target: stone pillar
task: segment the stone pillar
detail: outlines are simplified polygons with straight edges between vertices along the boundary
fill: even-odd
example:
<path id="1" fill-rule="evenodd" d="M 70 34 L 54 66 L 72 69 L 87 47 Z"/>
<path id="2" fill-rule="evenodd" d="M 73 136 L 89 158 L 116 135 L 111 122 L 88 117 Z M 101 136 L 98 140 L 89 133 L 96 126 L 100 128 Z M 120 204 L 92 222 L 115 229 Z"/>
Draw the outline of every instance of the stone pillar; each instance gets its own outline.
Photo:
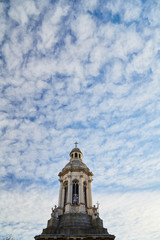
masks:
<path id="1" fill-rule="evenodd" d="M 62 200 L 61 203 L 63 209 L 64 206 L 64 186 L 62 186 Z"/>
<path id="2" fill-rule="evenodd" d="M 84 199 L 83 184 L 83 176 L 81 173 L 80 177 L 79 192 L 79 202 L 80 206 L 79 210 L 81 213 L 85 213 L 86 212 L 85 207 Z"/>
<path id="3" fill-rule="evenodd" d="M 68 178 L 68 193 L 67 200 L 67 204 L 70 203 L 71 205 L 72 201 L 72 197 L 71 199 L 72 192 L 72 188 L 71 179 L 71 175 L 69 175 Z"/>
<path id="4" fill-rule="evenodd" d="M 89 208 L 89 187 L 87 183 L 86 189 L 87 201 L 87 208 Z"/>
<path id="5" fill-rule="evenodd" d="M 68 178 L 68 192 L 67 199 L 67 203 L 65 207 L 65 213 L 70 213 L 71 211 L 72 197 L 72 188 L 71 175 L 69 175 Z"/>
<path id="6" fill-rule="evenodd" d="M 79 190 L 79 203 L 82 204 L 80 203 L 84 204 L 84 198 L 83 194 L 84 196 L 83 191 L 83 175 L 80 175 L 80 179 Z"/>
<path id="7" fill-rule="evenodd" d="M 58 206 L 59 208 L 63 208 L 62 203 L 62 194 L 63 184 L 63 180 L 59 180 L 60 182 L 60 186 L 59 195 L 59 199 Z"/>
<path id="8" fill-rule="evenodd" d="M 92 206 L 92 198 L 91 185 L 92 180 L 88 180 L 88 191 L 89 195 L 88 193 L 89 197 L 89 206 L 87 207 L 91 208 Z"/>

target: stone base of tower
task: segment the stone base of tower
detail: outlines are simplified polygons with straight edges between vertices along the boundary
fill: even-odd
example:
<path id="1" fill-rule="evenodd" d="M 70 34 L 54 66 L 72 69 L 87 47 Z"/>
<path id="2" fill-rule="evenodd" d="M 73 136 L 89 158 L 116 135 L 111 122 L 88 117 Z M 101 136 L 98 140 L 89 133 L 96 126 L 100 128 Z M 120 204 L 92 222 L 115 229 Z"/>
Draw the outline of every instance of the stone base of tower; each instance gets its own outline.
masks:
<path id="1" fill-rule="evenodd" d="M 108 234 L 107 229 L 103 227 L 103 221 L 98 217 L 94 219 L 93 220 L 91 215 L 80 213 L 68 213 L 70 214 L 65 214 L 58 217 L 58 219 L 54 218 L 52 218 L 48 221 L 47 228 L 43 230 L 42 234 L 37 236 L 35 236 L 35 240 L 42 240 L 46 239 L 50 240 L 55 239 L 61 240 L 62 239 L 75 239 L 88 240 L 95 239 L 110 240 L 114 240 L 116 236 Z"/>

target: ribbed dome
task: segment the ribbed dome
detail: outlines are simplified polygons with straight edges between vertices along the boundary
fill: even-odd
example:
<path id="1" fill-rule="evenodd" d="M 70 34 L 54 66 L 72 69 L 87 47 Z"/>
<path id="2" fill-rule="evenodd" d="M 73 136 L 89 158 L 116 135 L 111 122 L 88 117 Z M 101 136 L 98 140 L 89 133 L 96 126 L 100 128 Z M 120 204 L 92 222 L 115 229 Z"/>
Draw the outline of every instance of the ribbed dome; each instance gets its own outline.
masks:
<path id="1" fill-rule="evenodd" d="M 87 168 L 86 163 L 85 165 L 82 161 L 78 160 L 74 160 L 72 161 L 71 161 L 68 163 L 66 165 L 62 170 L 63 171 L 69 169 L 87 169 L 89 172 L 88 166 Z"/>

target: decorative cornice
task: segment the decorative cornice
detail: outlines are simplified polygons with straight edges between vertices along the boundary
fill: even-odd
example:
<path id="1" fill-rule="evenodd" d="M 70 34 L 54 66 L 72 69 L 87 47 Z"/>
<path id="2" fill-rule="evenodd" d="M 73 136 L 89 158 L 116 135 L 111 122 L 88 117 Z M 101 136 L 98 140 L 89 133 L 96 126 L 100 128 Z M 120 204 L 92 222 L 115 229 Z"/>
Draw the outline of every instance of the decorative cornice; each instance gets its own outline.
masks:
<path id="1" fill-rule="evenodd" d="M 74 169 L 70 168 L 68 169 L 67 169 L 59 173 L 58 176 L 61 177 L 65 175 L 70 171 L 71 172 L 81 172 L 81 171 L 87 175 L 88 176 L 93 176 L 93 173 L 89 171 L 87 171 L 84 169 L 78 168 Z"/>

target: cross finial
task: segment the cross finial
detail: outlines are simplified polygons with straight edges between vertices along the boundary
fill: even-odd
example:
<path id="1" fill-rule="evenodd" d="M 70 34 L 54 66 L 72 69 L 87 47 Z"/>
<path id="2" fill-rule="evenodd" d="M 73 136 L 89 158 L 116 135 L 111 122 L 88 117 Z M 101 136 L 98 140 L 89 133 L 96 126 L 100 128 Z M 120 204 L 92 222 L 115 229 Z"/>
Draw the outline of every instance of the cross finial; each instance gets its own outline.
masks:
<path id="1" fill-rule="evenodd" d="M 75 148 L 77 148 L 77 144 L 79 143 L 75 142 Z"/>

